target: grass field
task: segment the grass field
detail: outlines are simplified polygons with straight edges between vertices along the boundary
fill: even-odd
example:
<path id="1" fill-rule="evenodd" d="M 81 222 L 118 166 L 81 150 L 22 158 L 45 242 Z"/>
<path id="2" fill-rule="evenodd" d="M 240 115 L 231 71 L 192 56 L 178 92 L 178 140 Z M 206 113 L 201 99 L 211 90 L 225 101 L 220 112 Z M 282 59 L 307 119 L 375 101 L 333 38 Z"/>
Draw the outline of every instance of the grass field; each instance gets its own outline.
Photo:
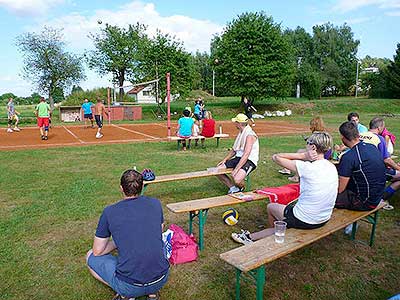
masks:
<path id="1" fill-rule="evenodd" d="M 223 157 L 233 141 L 224 139 L 218 149 L 212 142 L 206 149 L 194 149 L 187 152 L 177 152 L 175 143 L 141 143 L 118 145 L 62 148 L 9 152 L 0 152 L 1 169 L 0 182 L 0 299 L 111 299 L 113 294 L 111 290 L 99 283 L 89 275 L 84 263 L 84 255 L 91 245 L 98 218 L 104 207 L 120 199 L 119 186 L 119 177 L 124 170 L 136 165 L 138 169 L 151 168 L 159 175 L 201 170 L 214 165 Z M 374 248 L 352 242 L 341 232 L 337 232 L 319 241 L 267 266 L 266 299 L 383 299 L 400 292 L 400 196 L 391 201 L 396 210 L 381 213 Z M 234 269 L 219 259 L 219 254 L 238 246 L 230 238 L 230 233 L 241 229 L 258 230 L 266 224 L 266 202 L 244 204 L 236 207 L 240 214 L 239 224 L 231 228 L 223 224 L 221 215 L 225 208 L 210 210 L 205 229 L 205 250 L 201 252 L 197 262 L 172 267 L 169 281 L 161 292 L 162 299 L 234 299 Z M 320 114 L 331 128 L 337 128 L 351 109 L 361 113 L 361 120 L 366 126 L 370 118 L 378 114 L 395 114 L 386 118 L 387 128 L 400 137 L 400 113 L 399 100 L 360 100 L 341 99 L 337 100 L 320 100 L 311 105 L 305 101 L 277 105 L 291 105 L 297 114 L 290 118 L 306 124 L 313 115 Z M 227 190 L 214 177 L 176 183 L 159 184 L 148 188 L 147 195 L 159 198 L 163 204 L 166 225 L 175 223 L 187 230 L 187 216 L 171 214 L 164 206 L 168 203 L 224 194 Z M 260 159 L 259 166 L 252 176 L 252 187 L 274 186 L 287 183 L 286 177 L 279 175 L 277 166 L 270 161 L 272 153 L 294 151 L 304 145 L 300 136 L 264 138 L 260 139 Z M 225 99 L 208 105 L 215 111 L 228 109 L 229 113 L 222 113 L 227 118 L 240 108 L 233 106 L 234 100 Z M 254 287 L 245 283 L 242 287 L 242 300 L 255 299 Z M 366 224 L 360 224 L 360 237 L 367 238 L 369 231 Z M 400 154 L 398 146 L 395 154 Z"/>

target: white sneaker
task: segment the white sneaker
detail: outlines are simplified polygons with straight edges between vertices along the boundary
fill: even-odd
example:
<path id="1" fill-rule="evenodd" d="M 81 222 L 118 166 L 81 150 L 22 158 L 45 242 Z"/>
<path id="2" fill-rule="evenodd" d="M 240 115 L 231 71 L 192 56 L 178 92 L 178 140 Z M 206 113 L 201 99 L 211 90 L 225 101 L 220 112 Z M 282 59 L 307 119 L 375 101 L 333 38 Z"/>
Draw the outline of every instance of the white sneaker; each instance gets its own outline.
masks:
<path id="1" fill-rule="evenodd" d="M 232 188 L 231 186 L 228 192 L 228 194 L 236 193 L 241 191 L 241 190 L 240 188 L 236 186 L 232 186 Z"/>
<path id="2" fill-rule="evenodd" d="M 8 128 L 7 131 L 7 133 L 12 133 L 14 131 L 10 128 Z"/>
<path id="3" fill-rule="evenodd" d="M 13 131 L 15 131 L 19 132 L 21 130 L 17 127 L 14 127 Z"/>
<path id="4" fill-rule="evenodd" d="M 103 134 L 96 134 L 96 138 L 99 139 L 103 137 Z"/>
<path id="5" fill-rule="evenodd" d="M 344 233 L 347 235 L 351 235 L 353 227 L 353 224 L 349 224 L 351 225 L 346 226 L 344 230 Z M 359 224 L 357 224 L 356 229 L 357 230 L 359 226 Z"/>
<path id="6" fill-rule="evenodd" d="M 236 242 L 241 243 L 245 245 L 248 244 L 253 243 L 253 242 L 250 237 L 250 232 L 246 230 L 241 230 L 241 233 L 232 233 L 231 235 L 232 239 Z"/>

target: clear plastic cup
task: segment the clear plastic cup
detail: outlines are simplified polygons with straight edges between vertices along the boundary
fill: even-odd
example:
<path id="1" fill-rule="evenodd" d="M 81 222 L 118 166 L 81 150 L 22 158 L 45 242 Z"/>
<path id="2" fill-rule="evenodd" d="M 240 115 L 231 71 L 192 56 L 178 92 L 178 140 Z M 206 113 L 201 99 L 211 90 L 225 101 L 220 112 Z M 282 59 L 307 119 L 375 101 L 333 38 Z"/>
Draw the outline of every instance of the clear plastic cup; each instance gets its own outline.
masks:
<path id="1" fill-rule="evenodd" d="M 283 221 L 276 221 L 274 222 L 275 236 L 275 242 L 278 243 L 284 243 L 285 235 L 285 234 L 287 223 Z"/>

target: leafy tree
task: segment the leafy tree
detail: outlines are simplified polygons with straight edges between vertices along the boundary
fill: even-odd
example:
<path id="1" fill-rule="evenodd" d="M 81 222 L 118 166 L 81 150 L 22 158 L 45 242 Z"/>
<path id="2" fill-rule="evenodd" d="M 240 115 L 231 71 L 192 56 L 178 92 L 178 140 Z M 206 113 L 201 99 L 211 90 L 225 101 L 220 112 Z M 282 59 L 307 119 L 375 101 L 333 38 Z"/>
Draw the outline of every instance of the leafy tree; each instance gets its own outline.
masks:
<path id="1" fill-rule="evenodd" d="M 357 59 L 356 57 L 359 41 L 354 39 L 353 34 L 350 27 L 345 24 L 339 27 L 335 26 L 330 23 L 327 23 L 322 25 L 317 25 L 313 27 L 314 54 L 322 73 L 323 82 L 322 86 L 323 94 L 337 94 L 346 94 L 350 86 L 354 84 L 356 71 Z"/>
<path id="2" fill-rule="evenodd" d="M 92 40 L 96 49 L 86 53 L 87 60 L 90 68 L 95 70 L 100 75 L 112 74 L 113 83 L 123 86 L 124 82 L 128 76 L 133 82 L 138 80 L 143 76 L 140 67 L 140 62 L 146 47 L 149 42 L 146 33 L 145 35 L 146 26 L 137 22 L 135 25 L 129 25 L 127 29 L 107 24 L 101 30 L 101 34 L 90 34 L 89 36 Z M 124 92 L 123 88 L 120 88 L 120 100 L 122 100 Z"/>
<path id="3" fill-rule="evenodd" d="M 54 108 L 54 94 L 85 78 L 83 68 L 80 57 L 69 53 L 65 51 L 65 45 L 61 31 L 49 27 L 45 27 L 40 34 L 32 33 L 24 33 L 17 38 L 17 45 L 23 54 L 24 59 L 23 76 L 34 83 L 39 91 L 48 94 L 51 107 Z"/>
<path id="4" fill-rule="evenodd" d="M 72 89 L 71 90 L 71 94 L 74 93 L 79 92 L 83 92 L 83 91 L 82 87 L 81 87 L 77 85 L 73 85 Z"/>
<path id="5" fill-rule="evenodd" d="M 388 88 L 389 93 L 391 98 L 400 98 L 400 43 L 398 43 L 397 46 L 396 53 L 392 62 L 388 65 L 387 70 L 385 73 L 385 76 Z"/>
<path id="6" fill-rule="evenodd" d="M 162 99 L 164 99 L 166 94 L 166 84 L 165 75 L 168 71 L 171 75 L 171 94 L 187 95 L 192 88 L 192 85 L 194 74 L 193 64 L 191 62 L 191 55 L 183 50 L 183 44 L 168 34 L 164 34 L 157 30 L 156 35 L 151 39 L 149 43 L 145 45 L 144 52 L 139 63 L 142 72 L 140 80 L 151 80 L 155 78 L 160 78 L 159 85 L 159 91 Z M 138 78 L 130 78 L 131 81 L 137 81 Z"/>
<path id="7" fill-rule="evenodd" d="M 223 89 L 224 94 L 239 95 L 247 95 L 254 99 L 259 99 L 263 97 L 283 97 L 288 94 L 290 87 L 291 80 L 294 69 L 294 63 L 289 59 L 291 56 L 291 48 L 288 42 L 284 37 L 282 33 L 279 25 L 274 23 L 272 17 L 267 16 L 263 11 L 259 13 L 245 13 L 241 15 L 228 24 L 221 36 L 218 36 L 213 39 L 211 47 L 211 59 L 217 63 L 215 66 L 217 77 L 218 89 Z"/>
<path id="8" fill-rule="evenodd" d="M 194 69 L 193 88 L 208 91 L 210 92 L 212 89 L 212 71 L 213 65 L 211 61 L 210 55 L 205 52 L 201 54 L 198 50 L 192 57 L 192 62 Z"/>

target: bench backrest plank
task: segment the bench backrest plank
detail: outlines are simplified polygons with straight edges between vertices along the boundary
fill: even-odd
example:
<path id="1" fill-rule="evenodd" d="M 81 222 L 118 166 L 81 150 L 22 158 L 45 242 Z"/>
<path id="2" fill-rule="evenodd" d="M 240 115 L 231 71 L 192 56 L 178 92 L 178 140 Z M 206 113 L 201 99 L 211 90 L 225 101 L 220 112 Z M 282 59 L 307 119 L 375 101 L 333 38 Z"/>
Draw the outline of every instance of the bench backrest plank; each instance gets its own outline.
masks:
<path id="1" fill-rule="evenodd" d="M 386 203 L 382 201 L 378 207 L 371 211 L 352 211 L 344 209 L 335 209 L 329 222 L 320 228 L 311 230 L 290 229 L 286 231 L 285 238 L 285 242 L 282 244 L 275 243 L 273 235 L 257 241 L 253 243 L 239 247 L 224 253 L 220 254 L 220 258 L 230 264 L 242 271 L 247 272 L 267 263 L 271 262 L 309 244 L 310 244 L 358 220 L 369 215 L 377 210 L 382 208 Z"/>
<path id="2" fill-rule="evenodd" d="M 167 175 L 156 176 L 155 180 L 151 181 L 144 181 L 143 183 L 146 185 L 164 182 L 174 181 L 181 180 L 191 179 L 203 177 L 214 176 L 224 174 L 229 174 L 233 171 L 232 170 L 231 168 L 224 168 L 226 169 L 221 169 L 210 171 L 206 170 L 193 172 L 177 174 Z"/>
<path id="3" fill-rule="evenodd" d="M 216 134 L 212 137 L 205 137 L 200 135 L 196 136 L 192 136 L 187 138 L 183 138 L 178 136 L 172 136 L 168 137 L 168 140 L 173 141 L 183 140 L 187 139 L 185 140 L 191 139 L 189 140 L 199 139 L 203 139 L 220 138 L 228 138 L 229 136 L 229 134 L 225 134 L 224 133 L 220 134 Z"/>
<path id="4" fill-rule="evenodd" d="M 232 205 L 259 200 L 263 200 L 269 198 L 269 196 L 264 194 L 258 194 L 254 192 L 244 192 L 243 194 L 252 196 L 253 200 L 249 201 L 243 200 L 227 195 L 201 199 L 188 201 L 184 201 L 176 203 L 168 204 L 166 205 L 169 210 L 175 213 L 181 213 L 211 208 L 223 206 Z"/>

